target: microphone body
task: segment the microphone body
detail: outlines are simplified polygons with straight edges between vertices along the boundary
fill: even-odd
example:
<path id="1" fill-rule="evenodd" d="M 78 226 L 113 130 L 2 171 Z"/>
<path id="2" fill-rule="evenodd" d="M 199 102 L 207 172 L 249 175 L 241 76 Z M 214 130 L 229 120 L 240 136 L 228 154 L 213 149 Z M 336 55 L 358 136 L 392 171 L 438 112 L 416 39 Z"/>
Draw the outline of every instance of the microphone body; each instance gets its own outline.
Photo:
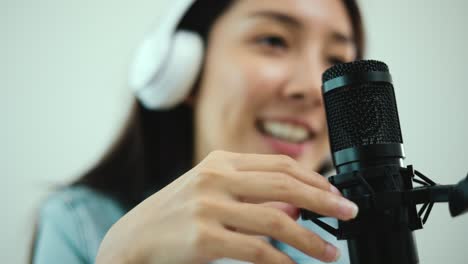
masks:
<path id="1" fill-rule="evenodd" d="M 359 61 L 351 63 L 336 65 L 325 72 L 323 76 L 323 94 L 326 110 L 333 161 L 338 174 L 330 181 L 341 190 L 344 196 L 367 206 L 360 206 L 360 212 L 356 219 L 346 222 L 340 221 L 337 235 L 338 239 L 347 239 L 351 264 L 417 264 L 419 260 L 412 231 L 422 227 L 415 205 L 402 204 L 388 208 L 380 207 L 381 201 L 374 199 L 380 194 L 388 192 L 402 192 L 413 188 L 411 178 L 405 176 L 403 143 L 392 79 L 386 64 L 376 61 Z"/>

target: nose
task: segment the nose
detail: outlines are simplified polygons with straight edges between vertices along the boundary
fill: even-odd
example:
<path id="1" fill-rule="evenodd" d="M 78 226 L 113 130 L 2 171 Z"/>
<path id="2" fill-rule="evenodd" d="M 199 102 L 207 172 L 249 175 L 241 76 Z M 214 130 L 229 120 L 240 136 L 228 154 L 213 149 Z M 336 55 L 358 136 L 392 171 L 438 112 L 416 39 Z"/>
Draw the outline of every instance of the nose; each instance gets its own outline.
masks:
<path id="1" fill-rule="evenodd" d="M 302 104 L 308 107 L 323 107 L 323 101 L 321 88 L 322 80 L 322 75 L 324 68 L 320 60 L 320 56 L 311 52 L 308 56 L 304 56 L 296 61 L 294 66 L 294 70 L 291 71 L 290 81 L 283 88 L 282 94 L 285 99 L 289 101 L 297 102 L 298 104 Z"/>

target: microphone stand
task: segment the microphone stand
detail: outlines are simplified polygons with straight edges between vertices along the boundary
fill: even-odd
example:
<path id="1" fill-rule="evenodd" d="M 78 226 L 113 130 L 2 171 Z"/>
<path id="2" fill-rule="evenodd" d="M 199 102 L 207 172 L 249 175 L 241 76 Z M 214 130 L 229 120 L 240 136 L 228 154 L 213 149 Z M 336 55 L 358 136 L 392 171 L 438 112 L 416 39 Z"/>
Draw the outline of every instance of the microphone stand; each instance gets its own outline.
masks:
<path id="1" fill-rule="evenodd" d="M 413 236 L 412 231 L 422 228 L 426 222 L 433 207 L 434 203 L 448 202 L 451 215 L 454 217 L 468 212 L 468 176 L 456 185 L 439 185 L 421 173 L 417 171 L 411 165 L 406 167 L 384 166 L 338 174 L 329 178 L 330 183 L 334 185 L 342 192 L 343 196 L 356 203 L 360 209 L 357 217 L 349 222 L 339 221 L 339 227 L 335 228 L 318 219 L 322 216 L 301 208 L 301 219 L 312 221 L 329 233 L 341 240 L 348 240 L 348 246 L 351 264 L 390 264 L 419 263 L 416 247 Z M 415 209 L 418 204 L 424 205 L 418 210 Z M 413 183 L 422 185 L 414 188 Z"/>

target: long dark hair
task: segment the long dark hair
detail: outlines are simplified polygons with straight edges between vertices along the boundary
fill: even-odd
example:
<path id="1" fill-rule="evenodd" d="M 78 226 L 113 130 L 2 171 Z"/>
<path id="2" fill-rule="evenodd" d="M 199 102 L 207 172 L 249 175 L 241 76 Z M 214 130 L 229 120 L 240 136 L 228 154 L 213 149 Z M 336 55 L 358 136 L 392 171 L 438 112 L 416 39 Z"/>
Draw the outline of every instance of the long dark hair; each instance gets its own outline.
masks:
<path id="1" fill-rule="evenodd" d="M 180 105 L 173 109 L 165 111 L 153 111 L 145 109 L 139 102 L 135 100 L 127 123 L 120 136 L 100 162 L 76 181 L 73 185 L 84 185 L 113 196 L 126 205 L 131 207 L 142 201 L 150 192 L 154 192 L 164 187 L 192 167 L 193 139 L 193 117 L 191 107 L 185 104 Z M 178 28 L 198 32 L 207 43 L 209 32 L 216 19 L 232 4 L 232 0 L 225 1 L 217 0 L 200 0 L 195 2 L 178 26 Z M 194 87 L 198 86 L 198 80 Z"/>
<path id="2" fill-rule="evenodd" d="M 193 166 L 193 120 L 192 109 L 184 104 L 167 111 L 153 111 L 147 110 L 135 100 L 131 115 L 121 135 L 100 162 L 76 181 L 73 185 L 84 185 L 113 196 L 130 207 L 142 201 L 145 196 L 164 187 Z M 232 4 L 234 0 L 223 1 L 219 0 L 198 0 L 191 8 L 178 27 L 197 32 L 207 41 L 209 32 L 216 19 Z M 352 24 L 357 50 L 357 59 L 363 58 L 364 50 L 364 31 L 360 12 L 356 0 L 343 0 Z M 198 87 L 198 81 L 194 88 Z"/>

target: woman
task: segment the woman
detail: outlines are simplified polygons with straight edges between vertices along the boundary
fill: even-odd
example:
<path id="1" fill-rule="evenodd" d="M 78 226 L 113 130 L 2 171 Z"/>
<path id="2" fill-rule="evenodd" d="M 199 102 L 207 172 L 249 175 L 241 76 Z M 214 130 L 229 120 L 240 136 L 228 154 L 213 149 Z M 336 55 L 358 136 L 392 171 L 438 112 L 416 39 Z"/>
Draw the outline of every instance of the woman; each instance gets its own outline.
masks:
<path id="1" fill-rule="evenodd" d="M 203 67 L 190 95 L 180 104 L 169 110 L 150 111 L 137 102 L 125 131 L 106 157 L 73 185 L 51 196 L 42 209 L 33 256 L 33 263 L 92 263 L 97 255 L 96 263 L 207 263 L 223 257 L 257 263 L 308 263 L 331 262 L 339 259 L 340 250 L 317 234 L 320 230 L 298 219 L 298 207 L 343 220 L 349 220 L 357 215 L 357 207 L 338 193 L 318 171 L 324 172 L 329 163 L 329 151 L 326 122 L 321 94 L 321 73 L 334 64 L 362 58 L 363 38 L 359 12 L 356 3 L 350 0 L 304 0 L 246 1 L 199 0 L 191 7 L 178 27 L 200 33 L 206 44 Z M 341 254 L 346 255 L 346 246 L 341 244 Z M 347 258 L 342 256 L 339 263 L 348 263 Z"/>

